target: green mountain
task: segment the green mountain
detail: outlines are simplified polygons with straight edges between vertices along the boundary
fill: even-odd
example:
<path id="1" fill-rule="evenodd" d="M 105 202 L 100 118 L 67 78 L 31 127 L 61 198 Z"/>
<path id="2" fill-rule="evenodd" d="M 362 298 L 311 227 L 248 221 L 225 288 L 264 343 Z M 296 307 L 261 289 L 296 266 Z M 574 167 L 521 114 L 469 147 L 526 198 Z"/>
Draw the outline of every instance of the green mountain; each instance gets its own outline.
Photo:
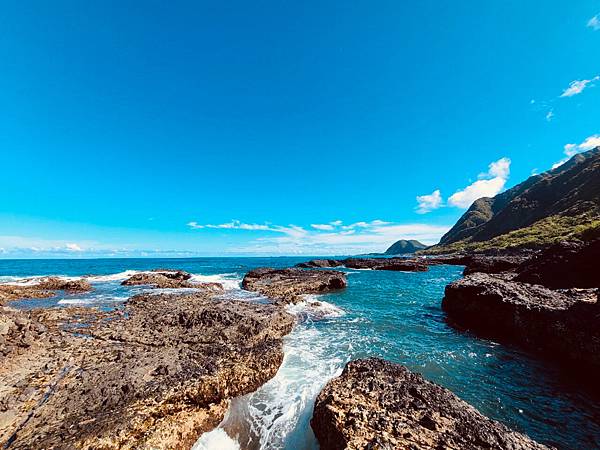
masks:
<path id="1" fill-rule="evenodd" d="M 575 155 L 566 163 L 552 170 L 531 177 L 522 183 L 492 198 L 477 199 L 452 228 L 441 239 L 439 244 L 428 249 L 424 253 L 437 253 L 453 251 L 480 251 L 526 247 L 540 248 L 561 240 L 576 239 L 585 239 L 592 236 L 600 235 L 600 146 L 587 152 Z"/>
<path id="2" fill-rule="evenodd" d="M 401 254 L 414 253 L 420 250 L 427 248 L 426 244 L 423 244 L 416 240 L 399 240 L 392 245 L 385 251 L 384 255 L 397 255 Z"/>

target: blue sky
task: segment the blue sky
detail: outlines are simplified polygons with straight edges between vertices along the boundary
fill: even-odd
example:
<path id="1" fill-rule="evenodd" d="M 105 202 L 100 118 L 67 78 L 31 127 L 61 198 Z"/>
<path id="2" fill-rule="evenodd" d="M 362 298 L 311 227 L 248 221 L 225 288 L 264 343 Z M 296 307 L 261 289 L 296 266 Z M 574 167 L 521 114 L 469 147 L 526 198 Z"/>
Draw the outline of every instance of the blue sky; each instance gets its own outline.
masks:
<path id="1" fill-rule="evenodd" d="M 0 215 L 0 257 L 262 254 L 340 254 L 383 250 L 398 238 L 416 238 L 432 244 L 451 226 L 475 197 L 496 193 L 598 142 L 600 130 L 600 1 L 527 1 L 251 2 L 8 2 L 0 18 L 0 153 L 2 165 Z"/>

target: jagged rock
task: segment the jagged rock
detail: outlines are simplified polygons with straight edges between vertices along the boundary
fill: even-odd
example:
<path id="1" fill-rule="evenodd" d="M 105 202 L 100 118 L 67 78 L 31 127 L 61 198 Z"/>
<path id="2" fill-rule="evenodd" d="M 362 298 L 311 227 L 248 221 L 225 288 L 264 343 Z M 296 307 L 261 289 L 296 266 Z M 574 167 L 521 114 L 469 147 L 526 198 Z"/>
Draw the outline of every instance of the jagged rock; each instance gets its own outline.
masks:
<path id="1" fill-rule="evenodd" d="M 329 382 L 317 397 L 311 424 L 322 450 L 365 449 L 435 449 L 439 448 L 464 449 L 541 449 L 546 448 L 524 435 L 511 430 L 500 423 L 486 417 L 448 390 L 424 379 L 421 375 L 411 372 L 403 366 L 374 358 L 353 361 L 347 364 L 341 376 Z"/>
<path id="2" fill-rule="evenodd" d="M 199 284 L 188 281 L 191 277 L 191 274 L 180 270 L 172 271 L 161 269 L 156 269 L 150 272 L 143 272 L 137 273 L 122 282 L 121 284 L 126 286 L 147 285 L 157 288 L 190 288 L 197 287 Z"/>
<path id="3" fill-rule="evenodd" d="M 310 261 L 297 264 L 296 267 L 303 268 L 328 268 L 339 267 L 343 265 L 340 260 L 330 259 L 317 259 L 315 260 L 310 260 Z"/>
<path id="4" fill-rule="evenodd" d="M 463 273 L 465 275 L 478 272 L 487 273 L 501 273 L 513 270 L 523 263 L 524 261 L 528 259 L 528 256 L 509 256 L 511 255 L 503 256 L 495 256 L 473 255 L 467 263 L 466 267 Z"/>
<path id="5" fill-rule="evenodd" d="M 390 258 L 348 258 L 341 260 L 313 260 L 295 265 L 298 267 L 305 268 L 337 267 L 339 266 L 354 269 L 367 269 L 376 270 L 399 271 L 428 271 L 428 266 L 424 259 Z"/>
<path id="6" fill-rule="evenodd" d="M 151 271 L 155 273 L 159 273 L 169 278 L 179 280 L 187 280 L 191 279 L 192 275 L 189 273 L 181 270 L 163 269 L 154 269 Z"/>
<path id="7" fill-rule="evenodd" d="M 258 268 L 247 273 L 242 282 L 242 287 L 247 290 L 258 292 L 274 300 L 284 303 L 296 303 L 302 300 L 302 296 L 306 294 L 320 294 L 336 290 L 345 288 L 347 284 L 345 274 L 342 272 L 329 270 L 308 270 L 296 268 L 281 269 L 263 268 Z"/>
<path id="8" fill-rule="evenodd" d="M 67 292 L 83 292 L 92 290 L 92 286 L 86 281 L 82 279 L 74 280 L 66 280 L 56 277 L 46 277 L 37 279 L 25 280 L 30 282 L 30 284 L 0 284 L 0 305 L 6 304 L 9 301 L 24 299 L 43 298 L 48 298 L 56 295 L 56 290 L 63 290 Z"/>
<path id="9" fill-rule="evenodd" d="M 47 277 L 45 278 L 41 278 L 39 283 L 36 285 L 39 289 L 50 290 L 63 290 L 69 292 L 84 292 L 91 291 L 92 287 L 89 282 L 83 279 L 70 280 L 66 280 L 61 278 L 55 277 Z"/>
<path id="10" fill-rule="evenodd" d="M 484 273 L 475 273 L 446 286 L 442 307 L 451 323 L 467 329 L 481 336 L 518 345 L 527 349 L 545 354 L 552 359 L 562 361 L 575 368 L 586 368 L 594 373 L 600 373 L 600 307 L 598 303 L 596 289 L 586 289 L 553 290 L 537 285 L 522 283 Z"/>
<path id="11" fill-rule="evenodd" d="M 600 272 L 599 268 L 600 256 L 600 239 L 596 239 L 590 242 L 562 242 L 552 246 L 520 265 L 517 269 L 518 274 L 516 281 L 539 284 L 552 288 L 568 288 L 572 287 L 585 288 L 600 287 Z"/>
<path id="12" fill-rule="evenodd" d="M 0 360 L 1 387 L 0 392 L 0 445 L 10 444 L 10 449 L 141 449 L 152 448 L 189 449 L 202 433 L 216 427 L 226 412 L 229 398 L 251 392 L 275 375 L 282 361 L 282 338 L 293 327 L 293 318 L 276 306 L 212 300 L 213 291 L 201 291 L 190 294 L 138 295 L 127 302 L 122 310 L 103 312 L 81 308 L 38 309 L 26 312 L 0 308 L 0 341 L 11 342 L 11 346 L 2 345 L 3 356 Z"/>

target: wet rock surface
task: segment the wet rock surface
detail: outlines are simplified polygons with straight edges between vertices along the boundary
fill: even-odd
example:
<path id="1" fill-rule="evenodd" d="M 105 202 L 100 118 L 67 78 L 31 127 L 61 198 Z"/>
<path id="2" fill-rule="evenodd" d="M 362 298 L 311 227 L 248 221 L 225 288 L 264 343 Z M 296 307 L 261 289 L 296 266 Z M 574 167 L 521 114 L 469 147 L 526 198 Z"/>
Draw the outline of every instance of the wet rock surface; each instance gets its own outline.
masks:
<path id="1" fill-rule="evenodd" d="M 565 362 L 573 368 L 585 368 L 595 373 L 600 373 L 600 306 L 597 302 L 597 289 L 574 289 L 554 290 L 541 286 L 514 281 L 514 275 L 493 275 L 481 273 L 474 273 L 447 286 L 442 306 L 451 323 L 474 332 L 480 336 L 518 345 L 532 351 L 542 353 L 552 359 Z"/>
<path id="2" fill-rule="evenodd" d="M 311 424 L 322 450 L 363 449 L 431 449 L 437 448 L 466 449 L 541 449 L 546 448 L 524 435 L 511 430 L 505 426 L 484 416 L 471 406 L 446 389 L 424 379 L 421 375 L 411 372 L 403 366 L 375 358 L 352 361 L 347 364 L 341 376 L 329 382 L 317 397 Z"/>
<path id="3" fill-rule="evenodd" d="M 201 433 L 214 428 L 223 418 L 230 398 L 253 391 L 276 374 L 283 359 L 282 337 L 292 330 L 293 318 L 276 306 L 213 300 L 214 292 L 208 289 L 188 294 L 144 294 L 133 297 L 119 310 L 104 312 L 86 308 L 62 308 L 19 311 L 4 307 L 0 308 L 0 341 L 2 352 L 0 365 L 0 444 L 12 449 L 50 448 L 63 449 L 129 449 L 156 448 L 189 449 Z"/>
<path id="4" fill-rule="evenodd" d="M 297 267 L 304 268 L 344 267 L 354 269 L 388 270 L 389 271 L 428 271 L 428 266 L 424 259 L 392 258 L 346 258 L 348 259 L 336 260 L 329 259 L 321 260 L 313 260 L 306 262 L 297 264 Z"/>
<path id="5" fill-rule="evenodd" d="M 121 283 L 123 286 L 150 286 L 154 288 L 167 289 L 193 288 L 210 289 L 216 292 L 223 291 L 222 285 L 218 283 L 202 283 L 190 281 L 192 275 L 187 272 L 178 270 L 158 269 L 148 272 L 141 272 L 133 275 Z"/>
<path id="6" fill-rule="evenodd" d="M 62 290 L 70 293 L 79 292 L 84 292 L 92 290 L 92 286 L 84 279 L 71 280 L 67 280 L 56 277 L 45 277 L 37 279 L 24 280 L 24 283 L 7 284 L 0 284 L 0 305 L 6 304 L 7 302 L 17 300 L 28 298 L 48 298 L 57 295 L 55 291 Z"/>
<path id="7" fill-rule="evenodd" d="M 310 294 L 321 294 L 345 288 L 347 286 L 346 277 L 343 272 L 328 270 L 308 270 L 297 268 L 280 269 L 260 268 L 251 271 L 246 274 L 242 282 L 242 287 L 247 290 L 258 292 L 280 303 L 297 303 L 303 300 L 303 295 Z"/>

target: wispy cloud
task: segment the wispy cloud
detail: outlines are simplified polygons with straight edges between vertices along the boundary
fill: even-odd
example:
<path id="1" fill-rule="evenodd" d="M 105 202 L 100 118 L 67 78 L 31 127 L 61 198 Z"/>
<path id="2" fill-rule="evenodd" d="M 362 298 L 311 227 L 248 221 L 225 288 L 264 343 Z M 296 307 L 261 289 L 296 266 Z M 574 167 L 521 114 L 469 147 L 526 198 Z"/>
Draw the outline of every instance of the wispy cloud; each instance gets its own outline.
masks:
<path id="1" fill-rule="evenodd" d="M 378 220 L 362 221 L 346 224 L 339 220 L 334 221 L 323 224 L 311 224 L 309 229 L 295 225 L 284 226 L 271 224 L 249 228 L 242 225 L 251 225 L 236 221 L 211 227 L 199 224 L 194 228 L 224 228 L 232 230 L 251 230 L 268 232 L 238 247 L 229 250 L 230 252 L 247 253 L 295 254 L 327 255 L 382 251 L 398 239 L 416 239 L 426 243 L 435 243 L 448 230 L 450 226 L 438 226 L 423 224 L 398 224 L 376 219 Z M 235 226 L 229 226 L 233 222 Z"/>
<path id="2" fill-rule="evenodd" d="M 79 245 L 75 243 L 67 243 L 65 246 L 67 250 L 75 252 L 82 252 L 83 250 L 80 245 Z"/>
<path id="3" fill-rule="evenodd" d="M 554 111 L 553 109 L 550 109 L 547 113 L 545 117 L 546 119 L 546 121 L 551 122 L 555 116 Z"/>
<path id="4" fill-rule="evenodd" d="M 311 227 L 317 230 L 326 231 L 335 229 L 334 228 L 334 226 L 330 224 L 311 224 Z"/>
<path id="5" fill-rule="evenodd" d="M 482 197 L 492 197 L 502 191 L 510 174 L 510 170 L 511 160 L 507 156 L 489 164 L 487 172 L 479 174 L 479 179 L 468 186 L 449 197 L 448 201 L 448 205 L 464 209 L 469 207 L 474 201 Z"/>
<path id="6" fill-rule="evenodd" d="M 560 96 L 562 98 L 567 97 L 571 97 L 577 95 L 581 93 L 588 87 L 592 87 L 594 86 L 593 82 L 600 80 L 600 76 L 596 76 L 590 79 L 576 80 L 572 81 L 569 85 L 563 92 Z"/>
<path id="7" fill-rule="evenodd" d="M 419 214 L 425 214 L 439 208 L 443 205 L 443 200 L 439 189 L 431 193 L 432 194 L 417 196 L 416 198 L 418 205 L 416 208 L 416 212 Z"/>
<path id="8" fill-rule="evenodd" d="M 595 30 L 596 31 L 600 30 L 600 20 L 599 15 L 596 15 L 590 19 L 587 24 L 587 26 Z"/>
<path id="9" fill-rule="evenodd" d="M 565 156 L 564 158 L 552 165 L 552 170 L 560 166 L 566 162 L 572 157 L 576 154 L 593 149 L 600 146 L 600 134 L 595 134 L 587 138 L 579 144 L 569 143 L 564 146 L 564 150 L 563 152 Z"/>

